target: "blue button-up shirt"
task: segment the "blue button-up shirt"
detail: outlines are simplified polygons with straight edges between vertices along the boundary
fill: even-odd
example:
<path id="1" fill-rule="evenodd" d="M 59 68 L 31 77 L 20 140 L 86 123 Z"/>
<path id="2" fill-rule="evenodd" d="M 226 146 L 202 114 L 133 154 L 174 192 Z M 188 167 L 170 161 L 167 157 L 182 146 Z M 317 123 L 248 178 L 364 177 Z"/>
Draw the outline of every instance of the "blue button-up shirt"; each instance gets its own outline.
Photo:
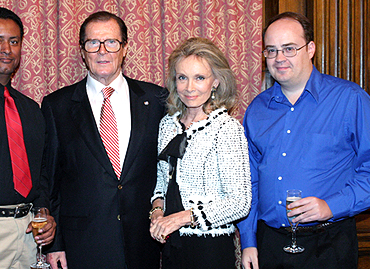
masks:
<path id="1" fill-rule="evenodd" d="M 282 92 L 279 84 L 275 83 L 272 87 L 258 95 L 247 109 L 244 120 L 245 133 L 248 138 L 252 180 L 252 207 L 248 218 L 238 224 L 241 235 L 242 248 L 251 247 L 256 247 L 256 238 L 257 220 L 263 220 L 268 225 L 275 228 L 286 227 L 290 225 L 286 215 L 286 189 L 302 189 L 302 197 L 314 196 L 326 201 L 333 214 L 333 218 L 328 221 L 337 221 L 356 214 L 370 207 L 370 97 L 364 90 L 354 83 L 321 73 L 314 67 L 311 75 L 302 94 L 295 104 L 291 104 Z M 300 224 L 301 225 L 313 225 L 318 223 Z"/>

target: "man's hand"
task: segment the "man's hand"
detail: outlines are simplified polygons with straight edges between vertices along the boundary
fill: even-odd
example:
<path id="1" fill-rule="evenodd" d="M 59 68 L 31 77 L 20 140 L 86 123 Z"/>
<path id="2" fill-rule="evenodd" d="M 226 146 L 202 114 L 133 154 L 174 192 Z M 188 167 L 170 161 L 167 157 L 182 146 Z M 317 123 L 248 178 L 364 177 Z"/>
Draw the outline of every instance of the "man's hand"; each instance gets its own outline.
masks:
<path id="1" fill-rule="evenodd" d="M 293 219 L 293 223 L 299 222 L 304 223 L 318 221 L 325 221 L 333 217 L 333 215 L 327 203 L 323 200 L 316 197 L 307 197 L 296 201 L 292 203 L 288 206 L 288 209 L 296 208 L 287 214 L 290 217 L 297 215 L 297 217 Z"/>
<path id="2" fill-rule="evenodd" d="M 37 244 L 47 245 L 51 243 L 53 241 L 55 234 L 56 227 L 56 223 L 54 219 L 51 215 L 48 214 L 47 217 L 47 223 L 43 228 L 39 230 L 40 232 L 40 234 L 35 237 L 35 242 L 36 240 Z M 30 233 L 32 230 L 32 222 L 30 222 L 26 231 L 26 233 Z"/>
<path id="3" fill-rule="evenodd" d="M 249 247 L 242 250 L 242 265 L 243 269 L 249 269 L 253 268 L 254 269 L 258 269 L 258 253 L 257 248 L 253 247 Z M 251 263 L 252 265 L 254 267 L 251 267 Z"/>
<path id="4" fill-rule="evenodd" d="M 61 266 L 63 269 L 67 269 L 68 268 L 67 265 L 66 256 L 64 251 L 59 251 L 61 252 L 52 252 L 47 254 L 47 261 L 51 266 L 52 269 L 58 269 L 58 261 L 60 261 Z"/>

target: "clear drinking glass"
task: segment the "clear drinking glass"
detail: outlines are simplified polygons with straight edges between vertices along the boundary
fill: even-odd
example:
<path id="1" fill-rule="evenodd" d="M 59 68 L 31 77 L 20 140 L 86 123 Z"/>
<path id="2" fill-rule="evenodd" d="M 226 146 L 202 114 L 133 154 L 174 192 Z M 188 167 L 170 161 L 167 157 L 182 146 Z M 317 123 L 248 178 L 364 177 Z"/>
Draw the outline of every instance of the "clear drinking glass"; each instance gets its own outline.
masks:
<path id="1" fill-rule="evenodd" d="M 35 207 L 37 208 L 33 208 L 32 213 L 33 211 L 32 226 L 32 232 L 34 237 L 35 237 L 40 234 L 39 229 L 43 228 L 47 223 L 47 209 L 42 207 L 40 208 Z M 50 268 L 50 264 L 47 263 L 43 261 L 42 256 L 42 245 L 38 243 L 38 250 L 39 252 L 37 256 L 37 262 L 34 263 L 30 265 L 31 269 L 35 269 Z"/>
<path id="2" fill-rule="evenodd" d="M 292 220 L 298 216 L 296 215 L 288 218 L 292 229 L 292 240 L 291 245 L 286 246 L 282 249 L 286 252 L 291 253 L 300 253 L 304 251 L 304 247 L 300 246 L 297 245 L 296 238 L 296 231 L 298 224 L 298 222 L 294 223 L 293 222 Z M 286 205 L 287 206 L 297 200 L 301 199 L 302 192 L 299 190 L 291 189 L 293 190 L 287 190 Z M 287 213 L 296 208 L 291 209 L 286 208 Z"/>

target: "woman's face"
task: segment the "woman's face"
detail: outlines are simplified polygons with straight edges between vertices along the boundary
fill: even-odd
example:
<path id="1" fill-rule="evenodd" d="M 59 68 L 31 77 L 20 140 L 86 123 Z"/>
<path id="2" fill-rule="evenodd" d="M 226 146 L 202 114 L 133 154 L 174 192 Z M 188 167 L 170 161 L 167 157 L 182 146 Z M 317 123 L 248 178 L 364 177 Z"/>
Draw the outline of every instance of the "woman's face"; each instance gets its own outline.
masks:
<path id="1" fill-rule="evenodd" d="M 184 58 L 177 63 L 175 67 L 176 75 L 176 82 L 177 92 L 181 100 L 189 110 L 196 109 L 202 109 L 203 104 L 207 102 L 211 95 L 212 86 L 217 87 L 219 82 L 214 76 L 210 67 L 206 60 L 202 58 L 191 55 L 191 56 Z"/>

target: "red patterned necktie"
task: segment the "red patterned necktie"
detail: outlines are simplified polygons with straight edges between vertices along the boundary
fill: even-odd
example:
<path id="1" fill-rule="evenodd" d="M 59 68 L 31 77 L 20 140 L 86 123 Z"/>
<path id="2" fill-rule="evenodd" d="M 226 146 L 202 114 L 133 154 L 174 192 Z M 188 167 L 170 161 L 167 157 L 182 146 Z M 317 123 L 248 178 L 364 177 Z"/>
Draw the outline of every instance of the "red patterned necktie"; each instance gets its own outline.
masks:
<path id="1" fill-rule="evenodd" d="M 113 111 L 110 99 L 110 97 L 114 91 L 114 89 L 110 87 L 107 87 L 102 90 L 104 97 L 104 99 L 101 111 L 100 120 L 100 134 L 107 153 L 117 177 L 120 178 L 121 171 L 119 155 L 118 129 L 117 126 L 116 118 Z"/>
<path id="2" fill-rule="evenodd" d="M 5 104 L 4 108 L 6 124 L 10 154 L 12 165 L 14 187 L 16 191 L 20 193 L 23 197 L 27 197 L 32 187 L 32 182 L 30 172 L 29 164 L 24 142 L 23 131 L 21 122 L 20 117 L 13 98 L 11 97 L 7 88 L 5 86 L 4 93 Z"/>

